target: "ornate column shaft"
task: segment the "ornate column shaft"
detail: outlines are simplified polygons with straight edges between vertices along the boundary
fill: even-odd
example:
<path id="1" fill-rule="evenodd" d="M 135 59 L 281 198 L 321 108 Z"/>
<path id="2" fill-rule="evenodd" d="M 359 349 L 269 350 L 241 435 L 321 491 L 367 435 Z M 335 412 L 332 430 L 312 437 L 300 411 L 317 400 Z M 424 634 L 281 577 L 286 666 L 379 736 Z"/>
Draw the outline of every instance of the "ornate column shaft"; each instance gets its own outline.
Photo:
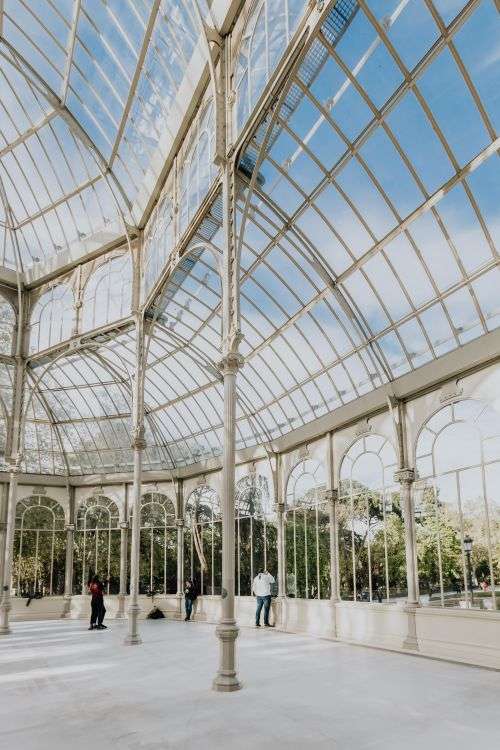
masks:
<path id="1" fill-rule="evenodd" d="M 235 662 L 235 643 L 238 633 L 234 612 L 235 596 L 235 446 L 236 376 L 238 369 L 242 362 L 241 357 L 235 353 L 229 353 L 220 364 L 224 379 L 224 428 L 222 486 L 222 574 L 221 619 L 215 631 L 220 641 L 220 649 L 219 668 L 213 684 L 214 689 L 220 691 L 237 691 L 241 686 L 237 678 Z"/>
<path id="2" fill-rule="evenodd" d="M 407 605 L 410 607 L 416 607 L 420 606 L 419 597 L 419 589 L 416 546 L 416 534 L 413 495 L 413 485 L 415 477 L 414 469 L 402 468 L 394 473 L 394 480 L 400 484 L 400 490 L 401 502 L 403 513 L 405 532 L 405 544 L 408 594 L 407 599 Z"/>
<path id="3" fill-rule="evenodd" d="M 72 594 L 73 590 L 73 568 L 74 546 L 74 541 L 75 523 L 69 523 L 65 525 L 66 535 L 66 546 L 65 569 L 64 607 L 63 617 L 67 617 L 70 615 Z"/>
<path id="4" fill-rule="evenodd" d="M 128 521 L 124 521 L 120 523 L 120 585 L 118 599 L 118 606 L 115 619 L 121 619 L 125 618 L 125 605 L 127 594 L 127 568 L 128 546 Z"/>
<path id="5" fill-rule="evenodd" d="M 184 593 L 184 518 L 176 518 L 177 536 L 177 597 L 182 600 Z"/>
<path id="6" fill-rule="evenodd" d="M 5 544 L 7 524 L 8 494 L 9 486 L 8 484 L 2 484 L 0 487 L 0 589 L 3 582 L 3 577 L 5 554 Z"/>
<path id="7" fill-rule="evenodd" d="M 7 515 L 5 541 L 5 550 L 3 574 L 2 589 L 2 595 L 0 605 L 0 635 L 10 634 L 9 615 L 11 608 L 11 584 L 14 536 L 15 528 L 15 521 L 17 498 L 18 474 L 18 461 L 11 470 L 7 506 Z"/>
<path id="8" fill-rule="evenodd" d="M 282 598 L 286 597 L 286 553 L 285 546 L 286 542 L 285 531 L 285 506 L 284 502 L 280 501 L 275 504 L 277 523 L 277 547 L 278 569 L 277 573 L 278 591 L 278 596 Z"/>
<path id="9" fill-rule="evenodd" d="M 142 464 L 142 457 L 146 444 L 142 434 L 135 439 L 133 444 L 134 460 L 133 495 L 132 501 L 133 505 L 131 557 L 130 598 L 128 612 L 128 633 L 124 643 L 128 645 L 137 645 L 142 642 L 138 632 L 138 618 L 140 611 L 139 600 L 139 581 L 140 549 L 140 526 L 141 504 Z"/>

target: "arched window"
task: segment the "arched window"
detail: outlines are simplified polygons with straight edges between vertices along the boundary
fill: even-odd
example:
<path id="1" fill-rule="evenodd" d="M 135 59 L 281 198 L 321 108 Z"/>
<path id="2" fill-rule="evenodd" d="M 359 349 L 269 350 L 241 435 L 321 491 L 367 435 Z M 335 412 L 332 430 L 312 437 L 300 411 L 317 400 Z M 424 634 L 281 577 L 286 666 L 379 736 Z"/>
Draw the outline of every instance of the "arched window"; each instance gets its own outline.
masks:
<path id="1" fill-rule="evenodd" d="M 0 297 L 0 354 L 10 355 L 13 353 L 14 333 L 16 320 L 16 316 L 12 305 L 6 300 Z"/>
<path id="2" fill-rule="evenodd" d="M 249 117 L 272 74 L 279 62 L 298 24 L 307 3 L 303 0 L 257 0 L 254 4 L 240 43 L 235 70 L 234 83 L 236 96 L 235 117 L 235 128 L 238 133 Z"/>
<path id="3" fill-rule="evenodd" d="M 216 491 L 205 485 L 197 488 L 190 494 L 186 506 L 185 555 L 184 553 L 185 581 L 189 578 L 196 581 L 202 594 L 213 595 L 221 593 L 222 579 L 222 528 L 221 515 L 218 497 Z"/>
<path id="4" fill-rule="evenodd" d="M 165 195 L 160 200 L 148 225 L 144 247 L 144 272 L 143 287 L 145 296 L 149 293 L 165 267 L 175 242 L 174 234 L 173 211 L 171 196 Z"/>
<path id="5" fill-rule="evenodd" d="M 254 473 L 250 473 L 239 480 L 236 485 L 236 579 L 235 594 L 243 596 L 250 596 L 253 578 L 260 571 L 268 570 L 277 579 L 277 534 L 276 525 L 273 521 L 273 511 L 268 479 Z"/>
<path id="6" fill-rule="evenodd" d="M 60 595 L 64 592 L 66 542 L 64 510 L 59 503 L 45 496 L 31 496 L 18 502 L 16 508 L 15 532 L 14 541 L 13 585 L 18 596 L 49 595 Z"/>
<path id="7" fill-rule="evenodd" d="M 286 565 L 287 579 L 286 583 L 287 595 L 302 598 L 329 598 L 331 589 L 329 543 L 329 516 L 324 502 L 325 474 L 323 466 L 317 461 L 308 458 L 301 461 L 294 467 L 289 476 L 286 491 Z"/>
<path id="8" fill-rule="evenodd" d="M 95 495 L 84 502 L 78 509 L 74 542 L 74 568 L 73 585 L 74 593 L 86 593 L 89 580 L 92 576 L 97 574 L 102 580 L 107 581 L 106 588 L 108 594 L 115 594 L 119 592 L 120 563 L 120 545 L 119 512 L 116 503 L 111 499 L 103 495 Z"/>
<path id="9" fill-rule="evenodd" d="M 415 502 L 418 562 L 421 597 L 424 604 L 447 606 L 472 606 L 495 610 L 499 606 L 495 588 L 500 582 L 500 416 L 490 407 L 479 401 L 466 399 L 442 408 L 428 420 L 419 434 L 416 451 L 416 466 L 418 477 L 415 487 Z M 472 549 L 468 554 L 467 538 L 472 539 Z"/>
<path id="10" fill-rule="evenodd" d="M 139 587 L 140 593 L 150 594 L 175 594 L 177 590 L 177 536 L 175 522 L 175 508 L 171 499 L 165 495 L 155 492 L 144 494 L 141 503 L 140 567 L 139 580 Z"/>
<path id="11" fill-rule="evenodd" d="M 53 346 L 72 337 L 75 313 L 74 306 L 74 297 L 72 289 L 65 284 L 58 284 L 43 294 L 34 305 L 31 313 L 29 329 L 29 354 L 34 353 Z"/>
<path id="12" fill-rule="evenodd" d="M 394 486 L 394 473 L 397 467 L 395 451 L 390 441 L 378 434 L 370 434 L 355 441 L 343 458 L 340 471 L 339 536 L 339 555 L 341 598 L 362 601 L 380 601 L 406 596 L 406 575 L 404 526 L 398 493 Z"/>
<path id="13" fill-rule="evenodd" d="M 132 266 L 129 252 L 120 256 L 112 258 L 101 265 L 94 271 L 88 280 L 84 290 L 82 306 L 82 331 L 88 331 L 114 321 L 119 320 L 129 315 L 131 310 L 132 278 Z"/>
<path id="14" fill-rule="evenodd" d="M 213 162 L 215 149 L 215 126 L 213 105 L 210 101 L 192 128 L 187 139 L 190 143 L 180 171 L 180 230 L 181 234 L 186 230 L 208 191 L 211 184 L 217 173 L 217 169 Z"/>

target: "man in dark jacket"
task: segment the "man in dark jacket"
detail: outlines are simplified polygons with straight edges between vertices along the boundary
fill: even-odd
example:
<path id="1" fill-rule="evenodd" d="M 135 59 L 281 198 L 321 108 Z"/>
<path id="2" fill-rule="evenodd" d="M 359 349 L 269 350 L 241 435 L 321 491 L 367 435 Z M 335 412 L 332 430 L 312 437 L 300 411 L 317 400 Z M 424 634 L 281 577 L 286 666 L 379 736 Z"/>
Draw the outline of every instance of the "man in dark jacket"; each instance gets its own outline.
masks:
<path id="1" fill-rule="evenodd" d="M 185 621 L 190 621 L 194 602 L 197 597 L 197 590 L 194 582 L 190 579 L 188 579 L 185 586 L 185 610 L 186 612 Z"/>

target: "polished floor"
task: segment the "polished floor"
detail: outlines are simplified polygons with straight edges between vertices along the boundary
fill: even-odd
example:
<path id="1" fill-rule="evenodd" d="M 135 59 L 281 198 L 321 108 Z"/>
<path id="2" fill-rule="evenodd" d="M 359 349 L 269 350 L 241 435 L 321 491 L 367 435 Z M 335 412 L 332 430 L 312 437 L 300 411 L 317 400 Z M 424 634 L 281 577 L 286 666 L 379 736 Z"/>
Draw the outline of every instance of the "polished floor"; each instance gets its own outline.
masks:
<path id="1" fill-rule="evenodd" d="M 13 623 L 13 634 L 0 639 L 0 750 L 135 750 L 255 748 L 302 748 L 412 750 L 500 748 L 500 673 L 265 630 L 242 629 L 239 641 L 239 667 L 245 689 L 233 694 L 217 694 L 210 689 L 217 662 L 217 643 L 212 625 L 159 620 L 141 623 L 143 645 L 136 647 L 122 646 L 126 622 L 108 621 L 108 631 L 88 632 L 84 622 Z"/>

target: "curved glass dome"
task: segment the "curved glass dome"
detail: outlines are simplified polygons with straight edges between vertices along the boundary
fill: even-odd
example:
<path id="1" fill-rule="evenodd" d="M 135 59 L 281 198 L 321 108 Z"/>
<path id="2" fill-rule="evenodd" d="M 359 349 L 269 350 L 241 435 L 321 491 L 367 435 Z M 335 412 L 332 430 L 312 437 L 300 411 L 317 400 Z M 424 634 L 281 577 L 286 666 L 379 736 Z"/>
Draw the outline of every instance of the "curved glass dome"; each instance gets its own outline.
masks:
<path id="1" fill-rule="evenodd" d="M 182 112 L 176 97 L 181 86 L 188 92 L 197 83 L 190 68 L 200 40 L 196 16 L 182 0 L 5 0 L 0 7 L 0 175 L 2 199 L 0 225 L 4 234 L 7 226 L 16 230 L 18 253 L 14 252 L 10 240 L 1 242 L 0 265 L 25 268 L 67 251 L 70 257 L 80 257 L 124 235 L 123 218 L 132 225 L 138 223 L 177 131 Z"/>

